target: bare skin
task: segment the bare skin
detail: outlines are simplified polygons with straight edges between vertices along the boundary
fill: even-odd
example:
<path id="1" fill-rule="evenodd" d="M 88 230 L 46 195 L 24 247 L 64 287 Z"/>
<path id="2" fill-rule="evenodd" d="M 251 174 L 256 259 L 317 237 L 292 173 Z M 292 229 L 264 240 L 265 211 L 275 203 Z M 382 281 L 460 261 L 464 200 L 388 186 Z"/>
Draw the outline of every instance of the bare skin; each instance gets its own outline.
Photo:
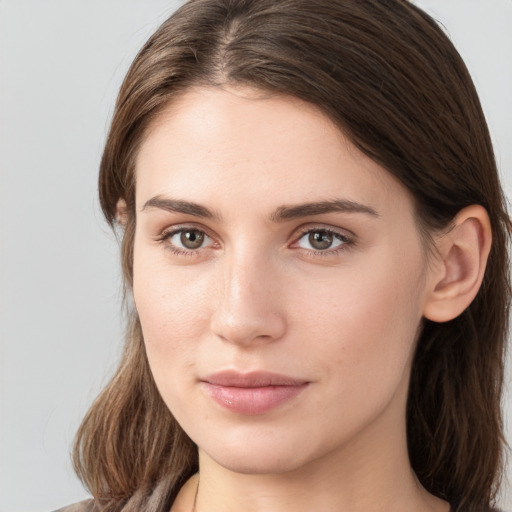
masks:
<path id="1" fill-rule="evenodd" d="M 457 217 L 453 231 L 437 238 L 437 256 L 428 258 L 417 225 L 411 196 L 388 172 L 360 153 L 322 113 L 312 106 L 292 98 L 265 95 L 250 89 L 207 88 L 190 90 L 167 108 L 151 128 L 137 158 L 137 222 L 134 251 L 134 296 L 155 381 L 166 404 L 199 449 L 200 475 L 186 485 L 174 504 L 172 512 L 309 512 L 313 510 L 340 512 L 448 512 L 449 504 L 429 494 L 418 482 L 409 463 L 406 440 L 405 410 L 411 363 L 422 318 L 444 321 L 460 314 L 477 292 L 491 241 L 485 210 L 470 206 Z M 271 372 L 295 381 L 281 402 L 270 389 L 253 394 L 219 386 L 215 376 L 227 371 L 246 381 L 255 372 Z"/>

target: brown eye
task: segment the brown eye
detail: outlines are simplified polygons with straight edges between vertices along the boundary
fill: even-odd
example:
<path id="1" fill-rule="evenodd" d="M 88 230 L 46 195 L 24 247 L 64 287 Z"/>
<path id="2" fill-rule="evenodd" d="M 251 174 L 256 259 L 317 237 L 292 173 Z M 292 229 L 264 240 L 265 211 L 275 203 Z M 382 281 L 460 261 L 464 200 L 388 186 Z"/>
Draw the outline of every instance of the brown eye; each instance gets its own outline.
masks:
<path id="1" fill-rule="evenodd" d="M 333 249 L 342 248 L 342 246 L 349 246 L 351 242 L 350 238 L 343 234 L 333 231 L 325 229 L 313 229 L 306 232 L 298 239 L 297 244 L 299 248 L 321 252 L 334 252 Z"/>
<path id="2" fill-rule="evenodd" d="M 187 249 L 197 249 L 201 247 L 204 242 L 205 234 L 199 231 L 193 230 L 185 230 L 181 231 L 179 239 L 182 246 Z"/>
<path id="3" fill-rule="evenodd" d="M 333 234 L 326 231 L 314 231 L 309 233 L 308 240 L 311 246 L 316 250 L 324 250 L 328 249 L 332 246 L 334 239 Z"/>
<path id="4" fill-rule="evenodd" d="M 216 247 L 215 241 L 210 236 L 200 229 L 192 228 L 183 227 L 174 229 L 170 232 L 164 233 L 159 240 L 165 247 L 174 253 L 181 256 L 190 256 L 199 255 L 203 249 L 211 249 Z"/>

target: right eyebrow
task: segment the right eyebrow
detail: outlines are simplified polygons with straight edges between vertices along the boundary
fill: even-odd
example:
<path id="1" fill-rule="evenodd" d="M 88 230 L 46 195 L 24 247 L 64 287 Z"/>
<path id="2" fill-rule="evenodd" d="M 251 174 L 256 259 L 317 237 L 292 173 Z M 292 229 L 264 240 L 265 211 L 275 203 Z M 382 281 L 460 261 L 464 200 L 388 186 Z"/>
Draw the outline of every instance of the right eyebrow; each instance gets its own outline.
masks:
<path id="1" fill-rule="evenodd" d="M 141 212 L 154 208 L 161 209 L 175 213 L 180 213 L 203 218 L 210 219 L 218 219 L 219 216 L 207 208 L 196 203 L 187 201 L 163 197 L 164 196 L 155 196 L 147 201 L 141 209 Z"/>
<path id="2" fill-rule="evenodd" d="M 295 205 L 283 206 L 279 207 L 271 216 L 271 220 L 275 222 L 281 222 L 308 216 L 320 215 L 333 212 L 352 213 L 363 213 L 375 217 L 379 217 L 379 213 L 371 207 L 357 202 L 343 199 L 336 199 L 324 201 L 314 202 Z"/>

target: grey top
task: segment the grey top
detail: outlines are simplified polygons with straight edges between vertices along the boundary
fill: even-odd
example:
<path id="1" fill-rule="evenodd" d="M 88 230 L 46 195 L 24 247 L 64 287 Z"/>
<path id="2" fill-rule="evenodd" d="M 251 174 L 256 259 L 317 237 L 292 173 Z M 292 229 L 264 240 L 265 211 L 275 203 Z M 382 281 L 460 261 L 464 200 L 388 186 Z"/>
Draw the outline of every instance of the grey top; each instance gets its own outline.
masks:
<path id="1" fill-rule="evenodd" d="M 95 508 L 93 499 L 89 499 L 61 508 L 54 512 L 93 512 Z"/>

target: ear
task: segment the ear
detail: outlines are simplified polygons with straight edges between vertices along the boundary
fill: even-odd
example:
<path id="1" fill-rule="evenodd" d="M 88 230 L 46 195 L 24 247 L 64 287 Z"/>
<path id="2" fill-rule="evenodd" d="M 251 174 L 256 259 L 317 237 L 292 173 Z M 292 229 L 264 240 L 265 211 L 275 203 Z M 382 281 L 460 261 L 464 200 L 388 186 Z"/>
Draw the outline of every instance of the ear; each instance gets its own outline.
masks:
<path id="1" fill-rule="evenodd" d="M 438 253 L 437 260 L 432 266 L 431 284 L 423 311 L 424 317 L 435 322 L 445 322 L 453 319 L 460 315 L 470 304 L 476 296 L 482 282 L 491 246 L 492 234 L 489 217 L 485 208 L 479 205 L 472 205 L 460 211 L 455 218 L 451 229 L 436 240 L 436 245 Z"/>
<path id="2" fill-rule="evenodd" d="M 119 198 L 116 204 L 116 221 L 120 226 L 124 227 L 126 226 L 127 216 L 127 207 L 126 202 L 123 198 Z"/>

